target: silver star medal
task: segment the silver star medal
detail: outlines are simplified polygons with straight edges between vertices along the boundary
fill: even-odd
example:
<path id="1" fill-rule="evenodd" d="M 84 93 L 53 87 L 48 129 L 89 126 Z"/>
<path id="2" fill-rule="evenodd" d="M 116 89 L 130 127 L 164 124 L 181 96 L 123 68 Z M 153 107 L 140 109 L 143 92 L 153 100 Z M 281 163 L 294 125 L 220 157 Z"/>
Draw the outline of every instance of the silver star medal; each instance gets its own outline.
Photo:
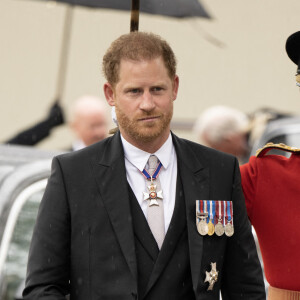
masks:
<path id="1" fill-rule="evenodd" d="M 150 200 L 150 202 L 149 206 L 153 206 L 154 205 L 159 206 L 157 199 L 163 199 L 162 190 L 157 192 L 156 191 L 156 185 L 153 184 L 152 177 L 151 179 L 151 183 L 148 187 L 149 193 L 145 192 L 143 192 L 144 196 L 144 200 Z"/>
<path id="2" fill-rule="evenodd" d="M 216 282 L 217 282 L 218 278 L 218 273 L 219 273 L 216 269 L 216 263 L 211 263 L 211 271 L 209 272 L 206 271 L 206 277 L 204 282 L 208 282 L 209 284 L 207 291 L 208 290 L 213 290 L 213 287 Z"/>

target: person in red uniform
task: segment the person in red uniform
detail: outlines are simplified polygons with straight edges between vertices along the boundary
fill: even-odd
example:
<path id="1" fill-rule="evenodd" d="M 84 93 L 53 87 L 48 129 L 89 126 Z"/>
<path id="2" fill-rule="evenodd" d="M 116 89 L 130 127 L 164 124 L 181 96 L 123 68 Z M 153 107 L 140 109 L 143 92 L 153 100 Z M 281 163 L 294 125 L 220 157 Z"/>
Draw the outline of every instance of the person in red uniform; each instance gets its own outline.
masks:
<path id="1" fill-rule="evenodd" d="M 270 285 L 268 293 L 268 300 L 296 300 L 300 299 L 300 257 L 299 253 L 300 245 L 300 218 L 299 214 L 300 202 L 300 184 L 298 179 L 300 172 L 300 150 L 283 144 L 272 144 L 270 143 L 257 152 L 257 155 L 250 158 L 249 163 L 245 164 L 240 167 L 242 179 L 242 184 L 249 218 L 256 231 L 258 238 L 261 250 L 266 278 Z M 286 50 L 289 57 L 298 67 L 296 78 L 298 87 L 300 84 L 300 31 L 293 34 L 287 39 L 286 46 Z M 273 148 L 284 150 L 292 153 L 289 158 L 279 155 L 266 155 L 268 151 Z"/>

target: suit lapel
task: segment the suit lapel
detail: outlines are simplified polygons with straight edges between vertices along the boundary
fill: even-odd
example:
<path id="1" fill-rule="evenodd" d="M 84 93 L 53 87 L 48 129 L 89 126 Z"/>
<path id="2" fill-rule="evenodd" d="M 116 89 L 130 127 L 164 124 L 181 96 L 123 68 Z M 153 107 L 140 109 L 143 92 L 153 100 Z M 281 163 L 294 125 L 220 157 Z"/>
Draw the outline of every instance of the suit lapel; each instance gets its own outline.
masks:
<path id="1" fill-rule="evenodd" d="M 119 133 L 116 133 L 107 144 L 105 149 L 99 153 L 98 161 L 92 161 L 92 165 L 95 177 L 101 197 L 106 209 L 123 253 L 135 281 L 137 283 L 137 264 L 136 262 L 134 236 L 133 231 L 128 192 L 128 183 L 127 183 L 123 149 Z"/>
<path id="2" fill-rule="evenodd" d="M 189 247 L 191 270 L 194 291 L 196 295 L 200 281 L 201 260 L 203 247 L 203 237 L 198 232 L 196 226 L 196 200 L 209 199 L 209 170 L 205 162 L 205 157 L 196 157 L 195 153 L 191 149 L 191 148 L 186 141 L 180 139 L 173 135 L 173 140 L 177 154 L 178 164 L 182 181 L 185 199 Z"/>

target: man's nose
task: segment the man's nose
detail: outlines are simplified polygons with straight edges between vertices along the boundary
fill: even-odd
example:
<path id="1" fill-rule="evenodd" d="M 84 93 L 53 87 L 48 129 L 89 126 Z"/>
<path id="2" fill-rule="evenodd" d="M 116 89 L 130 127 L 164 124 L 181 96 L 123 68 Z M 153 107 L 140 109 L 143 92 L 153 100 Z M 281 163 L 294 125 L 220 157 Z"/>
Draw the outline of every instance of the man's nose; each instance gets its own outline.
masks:
<path id="1" fill-rule="evenodd" d="M 150 111 L 154 109 L 155 107 L 155 103 L 153 97 L 153 96 L 150 91 L 145 91 L 142 96 L 142 98 L 140 104 L 140 109 L 147 111 Z"/>

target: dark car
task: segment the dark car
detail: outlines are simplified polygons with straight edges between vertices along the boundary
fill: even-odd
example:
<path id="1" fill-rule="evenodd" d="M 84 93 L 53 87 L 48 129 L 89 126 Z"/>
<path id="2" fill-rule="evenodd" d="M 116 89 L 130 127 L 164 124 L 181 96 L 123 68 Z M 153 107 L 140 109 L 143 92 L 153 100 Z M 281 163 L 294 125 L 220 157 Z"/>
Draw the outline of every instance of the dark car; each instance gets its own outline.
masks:
<path id="1" fill-rule="evenodd" d="M 28 147 L 5 145 L 0 145 L 0 299 L 4 300 L 21 299 L 21 289 L 23 288 L 29 247 L 33 229 L 38 209 L 50 172 L 51 163 L 52 157 L 58 152 L 48 152 Z"/>

